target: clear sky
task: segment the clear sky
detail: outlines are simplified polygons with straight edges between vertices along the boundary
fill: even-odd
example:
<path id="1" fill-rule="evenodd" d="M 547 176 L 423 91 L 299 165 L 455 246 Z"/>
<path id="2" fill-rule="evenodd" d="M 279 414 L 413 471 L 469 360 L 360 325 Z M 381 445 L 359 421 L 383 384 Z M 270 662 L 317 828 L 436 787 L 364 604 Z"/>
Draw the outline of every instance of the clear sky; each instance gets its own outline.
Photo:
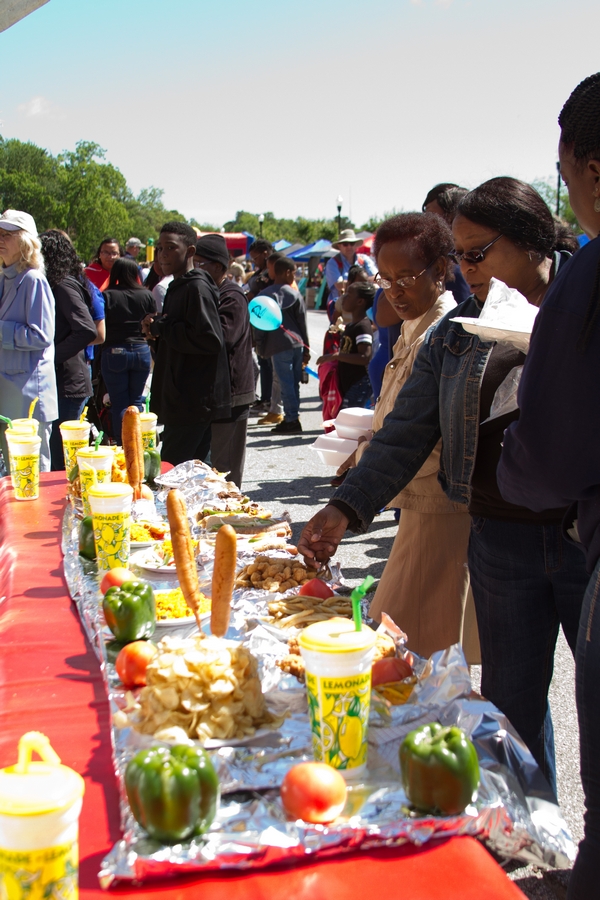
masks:
<path id="1" fill-rule="evenodd" d="M 164 204 L 196 219 L 220 225 L 241 209 L 284 217 L 334 217 L 337 195 L 343 195 L 343 211 L 359 225 L 370 216 L 395 209 L 419 209 L 427 190 L 438 181 L 454 181 L 471 188 L 492 176 L 506 174 L 529 180 L 556 176 L 557 115 L 570 92 L 582 78 L 600 69 L 599 0 L 305 0 L 301 3 L 278 0 L 53 0 L 1 35 L 0 134 L 32 141 L 56 153 L 82 139 L 99 142 L 135 192 L 152 185 L 165 189 Z"/>

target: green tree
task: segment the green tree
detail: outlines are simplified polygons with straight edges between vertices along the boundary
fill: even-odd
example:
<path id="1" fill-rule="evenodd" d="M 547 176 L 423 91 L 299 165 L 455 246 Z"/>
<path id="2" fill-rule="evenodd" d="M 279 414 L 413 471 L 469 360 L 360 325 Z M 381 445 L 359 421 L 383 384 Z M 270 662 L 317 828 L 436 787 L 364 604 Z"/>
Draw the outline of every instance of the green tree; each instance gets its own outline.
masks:
<path id="1" fill-rule="evenodd" d="M 549 178 L 546 179 L 537 179 L 531 184 L 543 198 L 553 214 L 556 214 L 557 200 L 557 183 Z M 570 204 L 567 188 L 561 184 L 559 209 L 560 213 L 560 218 L 564 219 L 573 229 L 575 234 L 581 234 L 582 230 L 577 221 Z"/>

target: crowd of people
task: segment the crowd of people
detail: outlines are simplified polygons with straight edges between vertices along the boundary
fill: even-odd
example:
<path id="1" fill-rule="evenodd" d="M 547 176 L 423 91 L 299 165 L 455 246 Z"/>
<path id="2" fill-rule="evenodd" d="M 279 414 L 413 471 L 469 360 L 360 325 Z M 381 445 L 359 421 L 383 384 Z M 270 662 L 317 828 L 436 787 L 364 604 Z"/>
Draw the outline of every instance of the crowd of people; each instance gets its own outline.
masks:
<path id="1" fill-rule="evenodd" d="M 425 655 L 461 640 L 469 662 L 482 662 L 482 693 L 508 715 L 556 794 L 553 728 L 548 699 L 556 640 L 561 626 L 576 661 L 582 778 L 586 802 L 585 834 L 569 885 L 570 900 L 595 896 L 595 854 L 600 844 L 600 726 L 595 677 L 600 669 L 600 625 L 596 609 L 600 583 L 600 412 L 596 379 L 600 357 L 600 73 L 579 84 L 560 113 L 560 164 L 574 213 L 590 241 L 583 247 L 531 186 L 512 177 L 495 177 L 471 191 L 449 182 L 435 186 L 425 198 L 422 211 L 389 217 L 376 232 L 371 257 L 356 252 L 361 242 L 350 228 L 342 232 L 324 269 L 330 329 L 317 362 L 321 375 L 334 380 L 338 407 L 374 405 L 373 432 L 338 470 L 332 500 L 307 523 L 298 546 L 308 560 L 329 561 L 347 529 L 362 534 L 383 507 L 398 509 L 399 529 L 369 612 L 377 621 L 385 611 L 409 633 L 412 649 Z M 207 460 L 242 483 L 249 416 L 253 413 L 276 434 L 301 434 L 299 385 L 310 355 L 305 303 L 298 287 L 295 263 L 261 238 L 250 247 L 253 272 L 231 259 L 222 234 L 202 235 L 183 222 L 167 222 L 161 229 L 152 266 L 143 271 L 137 261 L 142 242 L 132 237 L 124 251 L 114 238 L 104 238 L 93 261 L 85 269 L 66 233 L 53 229 L 39 236 L 29 213 L 7 209 L 0 217 L 0 413 L 9 418 L 24 417 L 36 398 L 44 469 L 63 467 L 58 422 L 77 418 L 93 395 L 92 374 L 110 399 L 111 439 L 119 443 L 122 412 L 132 404 L 141 409 L 152 371 L 150 407 L 162 427 L 162 457 L 173 465 L 194 458 Z M 476 322 L 496 281 L 502 283 L 539 309 L 528 353 L 508 340 L 489 340 L 465 328 L 464 321 Z M 278 305 L 283 325 L 269 332 L 250 326 L 249 303 L 261 297 Z M 518 403 L 495 412 L 498 396 L 519 373 Z"/>

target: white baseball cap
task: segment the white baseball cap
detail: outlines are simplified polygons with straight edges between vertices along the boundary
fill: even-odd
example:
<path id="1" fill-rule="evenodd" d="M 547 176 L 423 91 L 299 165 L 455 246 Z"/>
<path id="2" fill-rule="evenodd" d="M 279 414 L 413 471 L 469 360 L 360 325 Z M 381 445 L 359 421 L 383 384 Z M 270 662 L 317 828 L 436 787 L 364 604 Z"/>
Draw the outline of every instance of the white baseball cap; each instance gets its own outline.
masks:
<path id="1" fill-rule="evenodd" d="M 23 230 L 34 237 L 38 236 L 36 224 L 32 216 L 26 212 L 8 209 L 4 211 L 0 217 L 0 228 L 9 231 Z"/>

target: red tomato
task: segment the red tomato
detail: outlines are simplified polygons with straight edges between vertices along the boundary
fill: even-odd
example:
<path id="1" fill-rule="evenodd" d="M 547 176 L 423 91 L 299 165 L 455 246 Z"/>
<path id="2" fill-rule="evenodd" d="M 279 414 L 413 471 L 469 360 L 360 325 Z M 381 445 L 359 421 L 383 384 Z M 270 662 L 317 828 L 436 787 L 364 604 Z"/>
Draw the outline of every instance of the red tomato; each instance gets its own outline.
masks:
<path id="1" fill-rule="evenodd" d="M 125 687 L 146 686 L 146 670 L 149 663 L 155 655 L 157 648 L 153 643 L 143 640 L 139 640 L 130 643 L 123 647 L 116 658 L 115 665 L 117 673 Z"/>
<path id="2" fill-rule="evenodd" d="M 125 582 L 140 580 L 134 573 L 123 567 L 116 567 L 109 570 L 104 576 L 99 587 L 104 596 L 110 587 L 119 586 Z"/>
<path id="3" fill-rule="evenodd" d="M 303 762 L 290 769 L 283 780 L 280 791 L 283 806 L 286 812 L 291 818 L 313 823 L 324 823 L 331 822 L 339 816 L 346 802 L 347 790 L 346 783 L 340 772 L 324 763 L 312 762 Z"/>
<path id="4" fill-rule="evenodd" d="M 320 578 L 313 578 L 302 585 L 298 593 L 300 594 L 323 599 L 327 599 L 334 595 L 334 591 Z"/>
<path id="5" fill-rule="evenodd" d="M 413 675 L 413 670 L 407 661 L 396 657 L 381 659 L 375 662 L 372 667 L 372 686 L 400 681 Z"/>

